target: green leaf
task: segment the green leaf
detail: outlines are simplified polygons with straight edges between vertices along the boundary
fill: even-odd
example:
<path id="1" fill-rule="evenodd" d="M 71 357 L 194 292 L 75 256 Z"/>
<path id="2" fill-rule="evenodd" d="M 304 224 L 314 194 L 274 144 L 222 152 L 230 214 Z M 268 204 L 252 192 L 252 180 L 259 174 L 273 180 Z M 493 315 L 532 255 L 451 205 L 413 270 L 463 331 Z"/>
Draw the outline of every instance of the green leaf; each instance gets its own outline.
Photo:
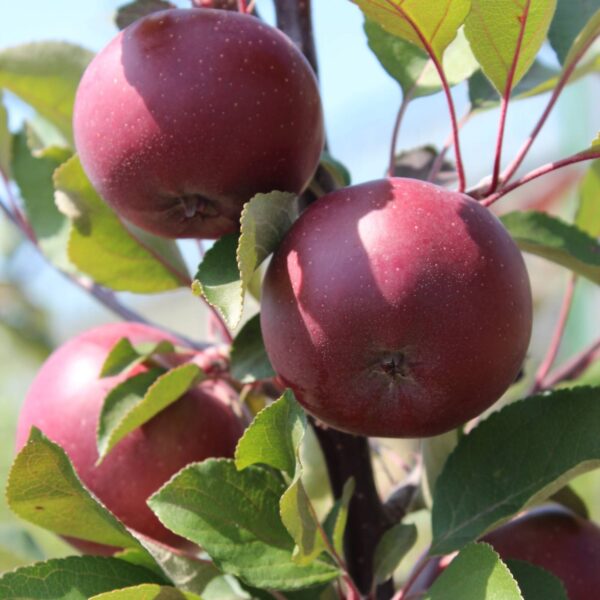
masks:
<path id="1" fill-rule="evenodd" d="M 294 543 L 282 523 L 279 514 L 279 499 L 285 488 L 282 478 L 274 471 L 254 466 L 238 471 L 233 461 L 224 459 L 210 459 L 200 463 L 191 465 L 180 472 L 150 499 L 149 504 L 164 524 L 173 531 L 201 545 L 221 569 L 226 572 L 241 577 L 247 584 L 260 588 L 290 590 L 308 587 L 329 581 L 338 576 L 337 568 L 318 560 L 307 566 L 296 565 L 291 559 Z"/>
<path id="2" fill-rule="evenodd" d="M 364 25 L 369 45 L 383 67 L 400 85 L 405 96 L 410 93 L 414 98 L 425 96 L 439 92 L 442 88 L 441 81 L 433 63 L 425 52 L 411 43 L 390 33 L 374 22 L 367 20 Z M 449 85 L 453 86 L 469 78 L 479 67 L 461 28 L 456 37 L 450 45 L 444 55 L 443 62 L 444 72 L 448 81 Z"/>
<path id="3" fill-rule="evenodd" d="M 153 369 L 130 378 L 113 389 L 106 398 L 100 414 L 97 441 L 99 458 L 98 463 L 127 435 L 147 422 L 184 395 L 187 391 L 201 380 L 203 373 L 197 365 L 189 363 L 179 366 L 164 373 L 161 369 Z"/>
<path id="4" fill-rule="evenodd" d="M 600 203 L 598 200 L 600 197 L 600 161 L 594 161 L 588 170 L 579 188 L 579 200 L 577 212 L 575 219 L 575 226 L 590 236 L 596 238 L 600 237 Z"/>
<path id="5" fill-rule="evenodd" d="M 402 560 L 415 543 L 417 539 L 417 530 L 415 525 L 398 523 L 386 531 L 381 538 L 376 549 L 374 559 L 374 571 L 376 582 L 381 583 L 392 577 L 394 572 Z"/>
<path id="6" fill-rule="evenodd" d="M 400 152 L 394 157 L 394 176 L 424 180 L 428 180 L 432 168 L 439 155 L 435 147 L 431 146 L 424 146 Z M 443 160 L 442 164 L 432 182 L 442 186 L 447 186 L 453 183 L 457 180 L 457 175 L 455 166 L 449 160 Z"/>
<path id="7" fill-rule="evenodd" d="M 101 370 L 100 377 L 108 377 L 118 375 L 133 368 L 138 365 L 142 364 L 151 358 L 155 354 L 175 353 L 175 347 L 171 342 L 164 340 L 158 342 L 154 342 L 132 345 L 128 338 L 122 338 L 117 342 L 108 355 Z"/>
<path id="8" fill-rule="evenodd" d="M 433 540 L 431 554 L 446 554 L 479 537 L 526 507 L 549 497 L 576 475 L 600 466 L 600 437 L 596 434 L 600 428 L 600 388 L 580 387 L 536 396 L 514 403 L 489 417 L 467 435 L 462 437 L 457 447 L 451 455 L 436 483 L 432 514 Z"/>
<path id="9" fill-rule="evenodd" d="M 600 0 L 578 0 L 575 2 L 572 0 L 557 0 L 557 5 L 556 10 L 548 35 L 549 42 L 555 52 L 560 63 L 563 64 L 575 39 L 597 11 L 600 10 Z"/>
<path id="10" fill-rule="evenodd" d="M 240 219 L 241 233 L 223 236 L 207 251 L 199 267 L 192 288 L 197 295 L 202 294 L 210 304 L 216 308 L 229 326 L 236 327 L 242 316 L 245 294 L 256 270 L 263 261 L 278 245 L 298 214 L 297 199 L 293 194 L 275 191 L 268 194 L 256 194 L 244 207 Z"/>
<path id="11" fill-rule="evenodd" d="M 600 285 L 600 244 L 593 238 L 575 226 L 542 212 L 529 211 L 527 212 L 512 212 L 503 216 L 501 220 L 521 250 L 534 254 L 565 267 L 580 275 Z"/>
<path id="12" fill-rule="evenodd" d="M 546 37 L 556 6 L 556 0 L 496 0 L 492 3 L 488 0 L 472 0 L 472 8 L 465 24 L 465 32 L 474 54 L 486 75 L 499 92 L 503 95 L 515 87 L 531 66 Z M 522 43 L 518 52 L 518 40 L 522 34 Z"/>
<path id="13" fill-rule="evenodd" d="M 458 30 L 464 22 L 471 7 L 471 0 L 429 0 L 425 3 L 421 0 L 392 0 L 382 3 L 371 0 L 351 0 L 361 8 L 366 18 L 377 23 L 388 32 L 409 42 L 426 51 L 430 51 L 440 61 L 446 49 L 455 38 Z"/>
<path id="14" fill-rule="evenodd" d="M 349 505 L 355 489 L 355 482 L 354 478 L 349 478 L 344 485 L 341 497 L 336 501 L 326 517 L 323 528 L 331 541 L 335 550 L 339 556 L 343 556 L 344 552 L 343 545 L 343 540 L 347 522 Z"/>
<path id="15" fill-rule="evenodd" d="M 162 586 L 155 584 L 143 584 L 138 586 L 107 592 L 94 596 L 89 600 L 202 600 L 200 596 L 188 592 L 184 592 L 173 587 Z"/>
<path id="16" fill-rule="evenodd" d="M 422 455 L 423 467 L 422 490 L 424 500 L 428 508 L 431 508 L 436 481 L 440 474 L 448 457 L 457 445 L 459 437 L 458 431 L 455 429 L 443 434 L 422 440 Z"/>
<path id="17" fill-rule="evenodd" d="M 213 306 L 217 309 L 227 323 L 231 326 L 238 323 L 241 318 L 243 309 L 244 291 L 238 266 L 236 253 L 239 237 L 235 232 L 221 237 L 205 254 L 196 274 L 193 284 L 193 290 L 196 295 L 202 295 Z"/>
<path id="18" fill-rule="evenodd" d="M 235 453 L 235 464 L 239 470 L 255 464 L 263 464 L 286 472 L 292 478 L 296 469 L 297 451 L 306 430 L 306 415 L 295 399 L 292 390 L 286 390 L 282 396 L 275 402 L 261 411 L 246 430 L 238 443 Z"/>
<path id="19" fill-rule="evenodd" d="M 4 174 L 7 179 L 11 178 L 12 143 L 12 137 L 8 127 L 8 113 L 4 104 L 3 99 L 2 91 L 0 88 L 0 171 Z"/>
<path id="20" fill-rule="evenodd" d="M 526 562 L 517 560 L 509 560 L 505 563 L 517 581 L 524 600 L 569 600 L 562 581 L 552 574 L 541 568 Z"/>
<path id="21" fill-rule="evenodd" d="M 30 533 L 17 524 L 11 522 L 0 524 L 0 572 L 34 561 L 39 561 L 44 559 L 44 553 Z"/>
<path id="22" fill-rule="evenodd" d="M 51 560 L 18 569 L 0 576 L 0 598 L 19 600 L 86 600 L 98 594 L 123 587 L 147 583 L 165 583 L 151 571 L 114 558 L 91 556 L 81 556 Z"/>
<path id="23" fill-rule="evenodd" d="M 111 546 L 129 548 L 140 548 L 139 543 L 113 515 L 91 495 L 78 478 L 64 450 L 44 436 L 38 429 L 32 428 L 28 442 L 18 454 L 9 473 L 6 495 L 9 507 L 21 518 L 56 533 Z"/>
<path id="24" fill-rule="evenodd" d="M 75 94 L 79 81 L 93 54 L 80 46 L 68 43 L 47 41 L 28 44 L 6 49 L 0 52 L 0 86 L 9 90 L 29 104 L 58 128 L 68 141 L 73 142 L 72 117 Z"/>
<path id="25" fill-rule="evenodd" d="M 123 29 L 137 20 L 143 17 L 158 11 L 174 8 L 174 5 L 165 0 L 135 0 L 119 7 L 115 16 L 115 22 L 119 29 Z"/>
<path id="26" fill-rule="evenodd" d="M 580 58 L 595 40 L 597 40 L 600 35 L 600 10 L 598 10 L 589 20 L 585 26 L 575 39 L 565 59 L 564 64 L 564 69 L 568 68 Z"/>
<path id="27" fill-rule="evenodd" d="M 243 383 L 249 383 L 258 380 L 273 378 L 275 374 L 266 352 L 262 336 L 260 324 L 260 315 L 254 315 L 242 328 L 234 339 L 230 353 L 230 362 L 231 374 L 233 378 Z"/>
<path id="28" fill-rule="evenodd" d="M 525 600 L 520 592 L 519 587 L 507 567 L 500 559 L 496 552 L 488 544 L 470 544 L 464 548 L 423 596 L 423 600 L 488 600 Z"/>
<path id="29" fill-rule="evenodd" d="M 35 157 L 28 144 L 28 131 L 22 131 L 14 137 L 12 152 L 13 157 L 12 166 L 13 176 L 20 190 L 28 219 L 44 253 L 55 265 L 64 270 L 73 270 L 67 255 L 67 242 L 69 234 L 69 223 L 67 218 L 59 212 L 54 202 L 53 172 L 71 155 L 70 151 L 53 147 L 38 152 Z"/>
<path id="30" fill-rule="evenodd" d="M 60 210 L 72 220 L 68 251 L 70 260 L 83 272 L 89 275 L 98 283 L 115 290 L 142 293 L 152 293 L 170 290 L 180 287 L 187 277 L 185 273 L 174 273 L 175 268 L 168 268 L 157 259 L 155 254 L 147 245 L 143 246 L 133 237 L 116 215 L 101 199 L 94 190 L 82 169 L 78 157 L 74 156 L 55 172 L 56 201 Z"/>
<path id="31" fill-rule="evenodd" d="M 338 187 L 346 187 L 351 185 L 351 175 L 347 167 L 328 152 L 324 151 L 321 156 L 320 165 L 331 177 Z"/>

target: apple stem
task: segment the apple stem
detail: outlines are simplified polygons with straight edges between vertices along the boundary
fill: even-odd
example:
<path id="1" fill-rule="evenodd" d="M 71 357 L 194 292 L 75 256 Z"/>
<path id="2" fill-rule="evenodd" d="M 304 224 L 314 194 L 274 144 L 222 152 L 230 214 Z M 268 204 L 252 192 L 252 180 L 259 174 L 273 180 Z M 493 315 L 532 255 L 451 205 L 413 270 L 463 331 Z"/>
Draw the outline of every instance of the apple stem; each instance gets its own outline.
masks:
<path id="1" fill-rule="evenodd" d="M 238 11 L 243 14 L 244 14 L 248 13 L 246 0 L 238 0 Z"/>
<path id="2" fill-rule="evenodd" d="M 529 136 L 523 144 L 513 161 L 509 164 L 500 177 L 500 185 L 509 182 L 523 162 L 535 140 L 546 122 L 553 108 L 573 73 L 577 65 L 598 37 L 597 35 L 591 38 L 576 54 L 571 61 L 563 71 L 554 89 L 546 107 L 537 123 Z"/>
<path id="3" fill-rule="evenodd" d="M 396 149 L 400 130 L 406 111 L 413 97 L 416 86 L 413 86 L 403 97 L 396 117 L 393 129 L 390 147 L 390 153 L 387 174 L 388 177 L 393 177 L 395 170 Z"/>
<path id="4" fill-rule="evenodd" d="M 518 62 L 520 55 L 529 13 L 530 3 L 531 0 L 527 0 L 523 9 L 523 13 L 518 19 L 521 25 L 519 32 L 512 62 L 508 74 L 501 103 L 499 128 L 497 138 L 492 180 L 488 191 L 488 195 L 495 192 L 499 184 L 502 152 L 508 108 L 515 78 Z"/>
<path id="5" fill-rule="evenodd" d="M 564 333 L 572 304 L 575 289 L 577 280 L 577 275 L 573 272 L 569 279 L 560 311 L 556 327 L 552 337 L 548 351 L 536 374 L 530 395 L 539 392 L 547 375 L 555 361 Z"/>
<path id="6" fill-rule="evenodd" d="M 516 189 L 537 178 L 567 166 L 581 162 L 600 158 L 600 149 L 586 150 L 564 159 L 546 164 L 528 173 L 513 183 L 503 187 L 497 192 L 483 199 L 481 203 L 484 206 L 489 207 L 502 197 Z"/>
<path id="7" fill-rule="evenodd" d="M 441 170 L 446 156 L 453 144 L 454 140 L 454 134 L 451 132 L 435 160 L 433 163 L 429 173 L 426 180 L 433 183 Z M 458 123 L 459 132 L 463 127 L 472 117 L 475 113 L 470 108 L 460 119 Z"/>
<path id="8" fill-rule="evenodd" d="M 573 357 L 552 373 L 541 383 L 540 390 L 545 390 L 550 389 L 562 382 L 572 380 L 578 376 L 591 364 L 600 358 L 600 338 L 585 349 Z"/>

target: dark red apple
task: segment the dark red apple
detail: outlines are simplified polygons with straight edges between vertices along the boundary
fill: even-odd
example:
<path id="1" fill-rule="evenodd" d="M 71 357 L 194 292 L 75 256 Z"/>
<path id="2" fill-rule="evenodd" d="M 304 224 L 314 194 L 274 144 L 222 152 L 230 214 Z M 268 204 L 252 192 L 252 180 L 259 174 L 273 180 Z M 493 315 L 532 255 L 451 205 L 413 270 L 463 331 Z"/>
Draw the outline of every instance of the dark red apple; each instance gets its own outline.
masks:
<path id="1" fill-rule="evenodd" d="M 494 403 L 513 382 L 523 362 L 531 334 L 532 306 L 528 275 L 520 252 L 496 216 L 469 197 L 421 181 L 406 179 L 384 179 L 335 191 L 310 206 L 295 223 L 275 253 L 265 278 L 260 319 L 267 352 L 274 368 L 285 384 L 291 386 L 308 412 L 335 428 L 365 436 L 420 437 L 443 433 L 472 418 Z"/>
<path id="2" fill-rule="evenodd" d="M 316 168 L 323 145 L 323 117 L 317 82 L 307 61 L 284 34 L 253 17 L 233 12 L 200 8 L 163 10 L 142 18 L 117 35 L 91 62 L 78 87 L 74 112 L 75 143 L 85 171 L 102 197 L 122 216 L 142 228 L 166 237 L 216 238 L 237 229 L 242 205 L 257 193 L 280 190 L 298 193 L 307 186 Z"/>
<path id="3" fill-rule="evenodd" d="M 118 443 L 99 466 L 94 466 L 97 460 L 96 435 L 99 414 L 107 392 L 129 375 L 99 379 L 100 370 L 109 352 L 119 339 L 126 337 L 134 344 L 165 340 L 178 341 L 154 328 L 139 324 L 121 323 L 102 326 L 83 333 L 58 348 L 43 365 L 29 390 L 19 416 L 16 445 L 18 450 L 26 443 L 32 426 L 36 426 L 49 438 L 64 448 L 84 484 L 118 517 L 129 527 L 164 544 L 181 548 L 189 545 L 186 541 L 164 528 L 145 501 L 175 473 L 190 463 L 212 457 L 231 457 L 243 429 L 231 406 L 235 392 L 223 381 L 205 381 Z M 108 548 L 82 541 L 70 540 L 80 549 L 87 552 L 106 552 Z M 143 372 L 146 367 L 140 366 L 136 372 Z"/>
<path id="4" fill-rule="evenodd" d="M 594 523 L 583 519 L 563 507 L 556 505 L 548 505 L 530 511 L 484 536 L 482 540 L 492 545 L 503 560 L 519 560 L 531 563 L 546 570 L 562 580 L 570 600 L 595 600 L 600 589 L 600 527 Z M 401 596 L 401 600 L 417 600 L 424 594 L 451 561 L 451 557 L 438 557 L 429 561 Z"/>

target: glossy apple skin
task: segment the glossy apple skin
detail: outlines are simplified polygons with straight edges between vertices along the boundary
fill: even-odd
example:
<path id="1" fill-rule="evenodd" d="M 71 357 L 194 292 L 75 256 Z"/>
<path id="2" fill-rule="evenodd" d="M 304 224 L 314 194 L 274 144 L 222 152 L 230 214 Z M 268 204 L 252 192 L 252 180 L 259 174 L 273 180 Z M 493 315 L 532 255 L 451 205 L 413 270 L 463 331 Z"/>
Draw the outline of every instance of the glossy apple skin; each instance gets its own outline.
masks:
<path id="1" fill-rule="evenodd" d="M 205 381 L 117 444 L 97 468 L 96 432 L 100 410 L 107 392 L 127 377 L 122 375 L 101 379 L 97 378 L 109 352 L 119 339 L 127 336 L 134 344 L 168 339 L 177 343 L 175 339 L 154 328 L 139 324 L 121 323 L 102 326 L 88 331 L 72 339 L 57 349 L 42 366 L 28 392 L 19 416 L 16 443 L 17 450 L 21 449 L 28 439 L 31 427 L 35 426 L 67 452 L 81 480 L 101 502 L 129 527 L 155 540 L 176 548 L 188 548 L 190 544 L 166 529 L 146 505 L 146 500 L 174 474 L 191 462 L 204 460 L 209 457 L 231 457 L 243 429 L 231 406 L 235 392 L 223 381 Z M 114 549 L 84 541 L 68 539 L 80 550 L 91 553 L 111 553 Z"/>
<path id="2" fill-rule="evenodd" d="M 494 403 L 513 382 L 523 362 L 531 334 L 532 306 L 529 280 L 521 254 L 497 218 L 470 198 L 421 181 L 406 179 L 384 179 L 335 191 L 310 206 L 295 223 L 276 252 L 266 274 L 261 305 L 261 324 L 266 348 L 274 369 L 285 384 L 291 387 L 306 410 L 334 428 L 360 435 L 390 437 L 425 437 L 445 432 L 477 415 Z"/>
<path id="3" fill-rule="evenodd" d="M 587 521 L 558 505 L 548 505 L 533 510 L 496 529 L 483 537 L 482 541 L 491 544 L 503 560 L 519 560 L 531 563 L 546 570 L 562 580 L 570 600 L 597 600 L 600 587 L 600 527 L 591 521 Z M 438 557 L 429 561 L 401 598 L 405 600 L 419 600 L 451 561 L 450 557 Z"/>
<path id="4" fill-rule="evenodd" d="M 286 36 L 255 18 L 230 11 L 192 8 L 160 11 L 138 20 L 115 37 L 92 61 L 83 76 L 77 92 L 74 111 L 74 131 L 76 146 L 84 169 L 97 191 L 119 214 L 141 228 L 166 237 L 215 238 L 238 229 L 241 206 L 255 194 L 276 189 L 298 193 L 306 187 L 316 169 L 323 146 L 323 117 L 317 82 L 308 63 Z"/>

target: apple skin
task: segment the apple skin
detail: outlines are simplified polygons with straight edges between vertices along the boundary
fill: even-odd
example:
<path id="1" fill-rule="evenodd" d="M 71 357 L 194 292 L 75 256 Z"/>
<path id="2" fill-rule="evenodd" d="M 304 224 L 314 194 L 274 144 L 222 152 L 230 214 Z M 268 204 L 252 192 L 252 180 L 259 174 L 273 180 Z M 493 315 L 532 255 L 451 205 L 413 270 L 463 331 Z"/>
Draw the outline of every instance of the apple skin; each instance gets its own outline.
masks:
<path id="1" fill-rule="evenodd" d="M 600 588 L 600 527 L 593 522 L 585 520 L 559 505 L 547 505 L 532 510 L 484 536 L 481 540 L 492 545 L 503 560 L 518 560 L 528 562 L 546 570 L 562 580 L 570 600 L 594 600 Z M 400 599 L 404 600 L 419 600 L 451 561 L 452 555 L 447 557 L 438 557 L 430 559 Z"/>
<path id="2" fill-rule="evenodd" d="M 65 450 L 81 480 L 103 504 L 129 527 L 148 537 L 175 548 L 191 548 L 190 543 L 166 529 L 146 505 L 146 500 L 178 471 L 190 463 L 212 457 L 232 457 L 243 428 L 231 407 L 236 392 L 224 381 L 206 380 L 118 443 L 99 466 L 94 466 L 97 460 L 96 433 L 100 411 L 107 392 L 132 374 L 98 379 L 100 370 L 110 350 L 123 337 L 128 337 L 133 344 L 166 340 L 178 343 L 177 339 L 149 326 L 130 323 L 117 323 L 92 329 L 72 339 L 57 349 L 42 366 L 28 392 L 19 416 L 16 441 L 17 452 L 26 444 L 32 426 L 36 426 L 49 438 Z M 98 554 L 114 553 L 114 548 L 70 538 L 67 540 L 84 552 Z M 147 369 L 141 365 L 133 372 L 142 372 Z"/>
<path id="3" fill-rule="evenodd" d="M 499 398 L 516 378 L 526 353 L 532 327 L 532 305 L 529 278 L 520 252 L 496 216 L 469 197 L 421 181 L 397 178 L 379 180 L 335 191 L 313 203 L 291 228 L 274 255 L 265 278 L 261 308 L 261 323 L 266 349 L 273 366 L 283 383 L 291 387 L 306 410 L 333 428 L 365 436 L 398 437 L 423 437 L 443 433 L 481 413 Z"/>
<path id="4" fill-rule="evenodd" d="M 251 16 L 220 10 L 192 8 L 160 11 L 140 19 L 118 34 L 92 61 L 79 83 L 74 110 L 74 137 L 81 162 L 94 187 L 118 214 L 147 231 L 166 237 L 216 238 L 238 229 L 241 209 L 256 193 L 277 190 L 299 193 L 307 186 L 317 166 L 324 143 L 323 116 L 317 81 L 307 61 L 283 33 Z"/>

